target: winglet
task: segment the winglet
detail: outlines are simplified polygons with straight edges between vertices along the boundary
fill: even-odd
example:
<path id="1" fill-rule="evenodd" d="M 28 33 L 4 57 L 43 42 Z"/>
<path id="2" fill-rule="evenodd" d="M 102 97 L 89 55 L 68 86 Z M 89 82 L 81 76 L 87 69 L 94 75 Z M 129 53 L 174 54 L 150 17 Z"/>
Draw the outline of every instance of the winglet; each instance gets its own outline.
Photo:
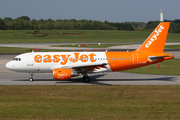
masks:
<path id="1" fill-rule="evenodd" d="M 137 51 L 154 52 L 161 53 L 164 51 L 164 47 L 166 40 L 169 28 L 170 22 L 161 22 L 154 30 L 146 40 L 140 47 L 140 48 L 137 49 Z"/>

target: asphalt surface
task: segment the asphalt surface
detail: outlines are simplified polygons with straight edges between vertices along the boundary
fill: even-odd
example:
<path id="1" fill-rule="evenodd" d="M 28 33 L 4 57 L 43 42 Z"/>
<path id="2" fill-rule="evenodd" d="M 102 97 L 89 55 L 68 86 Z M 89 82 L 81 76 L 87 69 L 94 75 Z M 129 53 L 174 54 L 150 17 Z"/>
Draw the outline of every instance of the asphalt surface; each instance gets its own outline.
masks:
<path id="1" fill-rule="evenodd" d="M 0 44 L 0 47 L 12 47 L 29 48 L 46 49 L 50 49 L 67 50 L 95 50 L 99 49 L 99 48 L 92 48 L 76 47 L 51 47 L 53 46 L 60 45 L 64 45 L 79 44 L 77 45 L 82 44 L 98 44 L 98 42 L 93 42 L 95 43 L 20 43 L 16 44 L 12 43 L 13 44 L 9 43 L 5 44 L 6 43 Z M 116 49 L 115 50 L 119 49 L 124 50 L 122 49 L 127 50 L 136 49 L 140 47 L 142 43 L 138 42 L 104 42 L 100 44 L 111 44 L 109 43 L 114 44 L 135 44 L 133 45 L 126 45 L 114 46 L 105 48 L 101 48 L 100 49 L 100 50 L 103 49 L 101 50 L 108 49 L 112 50 Z M 180 42 L 166 42 L 165 46 L 166 45 L 180 45 Z"/>
<path id="2" fill-rule="evenodd" d="M 84 83 L 82 77 L 82 76 L 72 78 L 71 80 L 63 81 L 55 81 L 53 78 L 53 74 L 42 73 L 38 73 L 34 74 L 34 80 L 33 82 L 29 82 L 28 77 L 29 79 L 29 74 L 27 73 L 20 73 L 11 71 L 6 69 L 5 66 L 6 63 L 11 60 L 16 56 L 14 55 L 0 55 L 0 85 L 180 85 L 180 76 L 168 75 L 159 75 L 139 74 L 130 73 L 116 72 L 111 72 L 94 74 L 90 74 L 91 82 L 89 83 Z M 180 56 L 179 52 L 175 52 L 175 58 L 180 58 Z"/>

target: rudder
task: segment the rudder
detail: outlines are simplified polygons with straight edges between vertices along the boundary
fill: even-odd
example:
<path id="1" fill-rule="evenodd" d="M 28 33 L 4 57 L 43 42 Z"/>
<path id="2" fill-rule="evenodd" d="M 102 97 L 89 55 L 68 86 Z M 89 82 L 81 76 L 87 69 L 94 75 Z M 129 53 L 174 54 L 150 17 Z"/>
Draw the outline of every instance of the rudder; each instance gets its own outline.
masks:
<path id="1" fill-rule="evenodd" d="M 162 53 L 164 51 L 164 47 L 166 40 L 169 28 L 170 22 L 161 22 L 154 30 L 150 35 L 145 41 L 137 50 L 138 51 L 142 51 L 153 52 Z"/>

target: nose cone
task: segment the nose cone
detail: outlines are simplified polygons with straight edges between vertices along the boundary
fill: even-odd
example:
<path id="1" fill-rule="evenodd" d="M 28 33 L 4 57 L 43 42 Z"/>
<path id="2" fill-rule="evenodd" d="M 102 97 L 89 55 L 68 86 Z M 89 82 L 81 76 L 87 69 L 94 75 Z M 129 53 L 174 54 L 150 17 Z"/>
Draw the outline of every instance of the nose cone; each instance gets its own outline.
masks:
<path id="1" fill-rule="evenodd" d="M 11 62 L 9 62 L 6 64 L 6 68 L 10 70 L 12 70 L 13 66 Z"/>

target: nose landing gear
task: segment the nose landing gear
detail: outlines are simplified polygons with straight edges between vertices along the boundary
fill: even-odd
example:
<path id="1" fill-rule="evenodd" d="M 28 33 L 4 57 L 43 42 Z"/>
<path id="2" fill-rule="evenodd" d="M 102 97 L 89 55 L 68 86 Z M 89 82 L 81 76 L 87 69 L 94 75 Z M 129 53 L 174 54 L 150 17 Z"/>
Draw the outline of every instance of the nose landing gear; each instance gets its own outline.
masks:
<path id="1" fill-rule="evenodd" d="M 33 75 L 35 74 L 31 72 L 30 74 L 29 72 L 30 76 L 29 81 L 32 82 L 33 80 Z"/>

